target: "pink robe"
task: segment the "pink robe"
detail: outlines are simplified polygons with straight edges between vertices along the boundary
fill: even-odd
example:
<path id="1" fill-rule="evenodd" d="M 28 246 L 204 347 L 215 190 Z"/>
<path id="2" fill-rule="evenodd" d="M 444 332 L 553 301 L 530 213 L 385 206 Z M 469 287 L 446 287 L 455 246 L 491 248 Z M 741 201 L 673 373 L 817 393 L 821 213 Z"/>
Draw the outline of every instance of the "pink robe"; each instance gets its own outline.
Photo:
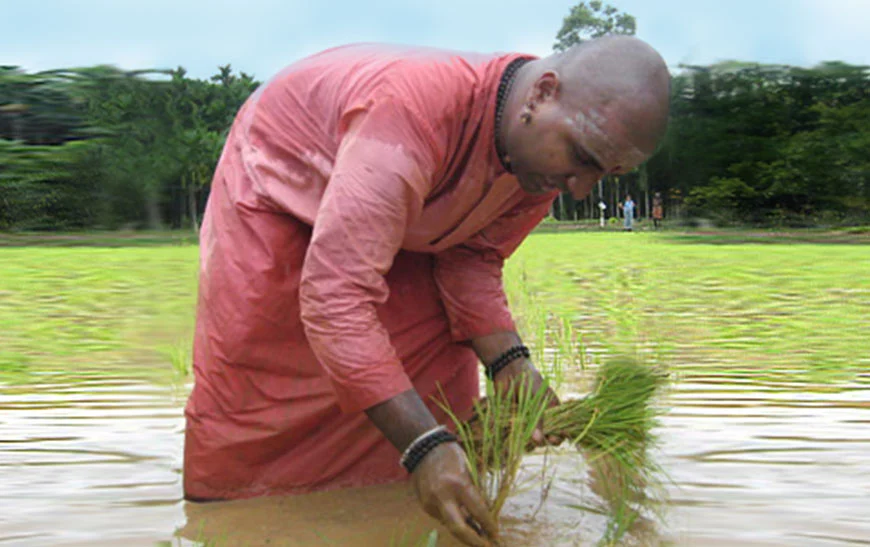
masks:
<path id="1" fill-rule="evenodd" d="M 356 45 L 329 50 L 294 64 L 256 91 L 237 114 L 216 171 L 201 232 L 201 266 L 194 353 L 195 384 L 186 408 L 184 487 L 189 498 L 226 499 L 305 492 L 389 482 L 406 478 L 396 451 L 365 416 L 363 410 L 414 387 L 442 424 L 448 420 L 433 399 L 441 389 L 456 411 L 466 416 L 478 391 L 478 361 L 467 340 L 514 327 L 502 286 L 502 264 L 546 214 L 555 194 L 534 197 L 523 192 L 496 158 L 493 134 L 496 93 L 503 68 L 520 54 L 486 55 L 375 45 Z"/>

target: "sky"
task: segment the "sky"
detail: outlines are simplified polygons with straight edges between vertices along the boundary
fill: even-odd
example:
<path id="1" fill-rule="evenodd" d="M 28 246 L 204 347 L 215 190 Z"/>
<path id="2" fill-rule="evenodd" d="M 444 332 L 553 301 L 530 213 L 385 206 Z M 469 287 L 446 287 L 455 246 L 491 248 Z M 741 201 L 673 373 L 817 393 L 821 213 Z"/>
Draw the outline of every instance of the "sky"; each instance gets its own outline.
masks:
<path id="1" fill-rule="evenodd" d="M 294 60 L 330 47 L 353 42 L 380 42 L 422 45 L 481 52 L 519 51 L 543 56 L 549 54 L 562 21 L 576 0 L 339 0 L 134 0 L 0 0 L 0 65 L 19 65 L 29 72 L 57 68 L 109 64 L 128 69 L 185 67 L 191 76 L 205 78 L 217 72 L 217 66 L 228 64 L 263 81 Z M 865 27 L 870 18 L 870 0 L 610 0 L 611 4 L 637 18 L 639 36 L 658 50 L 675 72 L 681 64 L 709 64 L 723 59 L 808 66 L 830 59 L 870 65 L 870 34 Z"/>

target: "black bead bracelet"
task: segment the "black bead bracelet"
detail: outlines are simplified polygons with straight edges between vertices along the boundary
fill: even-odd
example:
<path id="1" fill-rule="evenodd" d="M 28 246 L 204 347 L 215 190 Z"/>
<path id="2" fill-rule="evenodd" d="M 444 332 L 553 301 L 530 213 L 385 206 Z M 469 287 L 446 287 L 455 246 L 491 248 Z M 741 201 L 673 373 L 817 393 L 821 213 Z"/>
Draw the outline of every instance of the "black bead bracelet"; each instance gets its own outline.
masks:
<path id="1" fill-rule="evenodd" d="M 494 379 L 495 375 L 513 361 L 519 357 L 530 358 L 530 350 L 524 345 L 518 345 L 510 348 L 506 351 L 489 365 L 485 367 L 487 377 Z"/>
<path id="2" fill-rule="evenodd" d="M 422 461 L 433 449 L 442 444 L 448 442 L 456 442 L 457 438 L 442 426 L 423 435 L 413 442 L 405 451 L 401 458 L 400 463 L 406 468 L 409 473 L 413 473 L 416 468 Z"/>

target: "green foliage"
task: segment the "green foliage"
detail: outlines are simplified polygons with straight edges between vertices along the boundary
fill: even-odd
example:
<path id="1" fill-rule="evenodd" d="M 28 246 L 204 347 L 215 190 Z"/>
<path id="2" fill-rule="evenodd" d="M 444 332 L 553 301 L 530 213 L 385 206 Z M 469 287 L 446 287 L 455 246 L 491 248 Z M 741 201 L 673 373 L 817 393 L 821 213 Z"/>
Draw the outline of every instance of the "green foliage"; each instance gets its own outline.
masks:
<path id="1" fill-rule="evenodd" d="M 89 227 L 164 226 L 195 225 L 228 129 L 239 107 L 258 84 L 248 74 L 234 75 L 228 64 L 208 81 L 189 79 L 183 70 L 126 72 L 104 66 L 58 70 L 29 75 L 14 67 L 0 67 L 0 139 L 10 141 L 0 147 L 0 229 L 69 229 Z"/>
<path id="2" fill-rule="evenodd" d="M 631 35 L 636 34 L 636 21 L 634 17 L 628 14 L 621 12 L 615 7 L 597 0 L 582 2 L 572 7 L 569 15 L 564 18 L 562 26 L 557 34 L 554 49 L 558 51 L 563 51 L 574 45 L 596 38 L 612 34 Z"/>
<path id="3" fill-rule="evenodd" d="M 183 69 L 124 71 L 108 66 L 69 68 L 30 74 L 16 67 L 0 66 L 0 230 L 64 230 L 90 228 L 197 228 L 227 131 L 239 107 L 258 85 L 249 74 L 234 73 L 228 64 L 207 80 L 190 79 Z M 660 150 L 640 169 L 619 177 L 607 177 L 594 195 L 610 205 L 606 216 L 616 216 L 615 202 L 634 192 L 641 216 L 646 215 L 649 193 L 661 191 L 665 199 L 665 213 L 669 220 L 702 209 L 706 216 L 743 222 L 783 225 L 858 224 L 870 221 L 870 89 L 870 68 L 833 61 L 809 68 L 727 61 L 709 66 L 685 66 L 672 80 L 672 121 Z M 635 18 L 601 1 L 575 4 L 557 35 L 556 51 L 601 35 L 635 33 Z M 555 204 L 554 216 L 570 221 L 587 210 L 595 218 L 599 210 L 566 194 Z"/>
<path id="4" fill-rule="evenodd" d="M 30 144 L 57 144 L 73 137 L 81 137 L 84 133 L 85 119 L 81 103 L 70 99 L 64 82 L 50 73 L 27 74 L 15 67 L 0 66 L 0 139 L 23 141 Z"/>
<path id="5" fill-rule="evenodd" d="M 62 145 L 26 145 L 18 141 L 0 140 L 0 229 L 18 228 L 32 230 L 53 229 L 59 226 L 74 227 L 86 227 L 93 218 L 95 198 L 97 191 L 93 180 L 87 176 L 92 167 L 93 150 L 89 143 L 81 141 L 72 141 Z"/>
<path id="6" fill-rule="evenodd" d="M 739 209 L 744 206 L 749 206 L 757 196 L 755 190 L 739 178 L 731 177 L 724 178 L 714 177 L 709 185 L 693 188 L 686 201 L 687 205 L 701 214 L 703 210 Z"/>
<path id="7" fill-rule="evenodd" d="M 662 149 L 647 164 L 652 188 L 671 196 L 677 191 L 688 197 L 685 204 L 691 214 L 699 209 L 744 221 L 770 223 L 772 219 L 803 217 L 806 224 L 826 210 L 845 218 L 867 219 L 870 215 L 870 166 L 866 152 L 870 143 L 870 70 L 866 67 L 829 62 L 810 69 L 773 65 L 762 65 L 730 61 L 706 67 L 690 66 L 673 78 L 672 121 Z"/>

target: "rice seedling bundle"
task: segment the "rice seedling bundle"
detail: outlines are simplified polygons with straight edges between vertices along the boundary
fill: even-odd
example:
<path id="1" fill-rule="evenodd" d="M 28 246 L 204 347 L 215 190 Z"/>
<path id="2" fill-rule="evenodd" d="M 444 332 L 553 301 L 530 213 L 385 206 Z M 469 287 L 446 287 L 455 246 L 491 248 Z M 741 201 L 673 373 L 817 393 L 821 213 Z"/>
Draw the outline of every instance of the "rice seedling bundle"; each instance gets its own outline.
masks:
<path id="1" fill-rule="evenodd" d="M 648 449 L 654 442 L 653 432 L 659 412 L 652 401 L 665 380 L 665 375 L 650 367 L 629 359 L 609 361 L 598 369 L 592 392 L 585 397 L 566 401 L 551 407 L 542 392 L 534 392 L 522 383 L 516 396 L 510 397 L 495 392 L 490 382 L 485 397 L 476 404 L 474 416 L 466 422 L 456 422 L 457 430 L 467 453 L 474 482 L 489 502 L 493 515 L 497 518 L 507 498 L 511 495 L 522 458 L 531 447 L 531 435 L 538 423 L 543 421 L 544 434 L 568 440 L 590 458 L 603 458 L 607 463 L 608 473 L 618 477 L 619 483 L 635 492 L 656 481 L 658 468 L 649 456 Z"/>

